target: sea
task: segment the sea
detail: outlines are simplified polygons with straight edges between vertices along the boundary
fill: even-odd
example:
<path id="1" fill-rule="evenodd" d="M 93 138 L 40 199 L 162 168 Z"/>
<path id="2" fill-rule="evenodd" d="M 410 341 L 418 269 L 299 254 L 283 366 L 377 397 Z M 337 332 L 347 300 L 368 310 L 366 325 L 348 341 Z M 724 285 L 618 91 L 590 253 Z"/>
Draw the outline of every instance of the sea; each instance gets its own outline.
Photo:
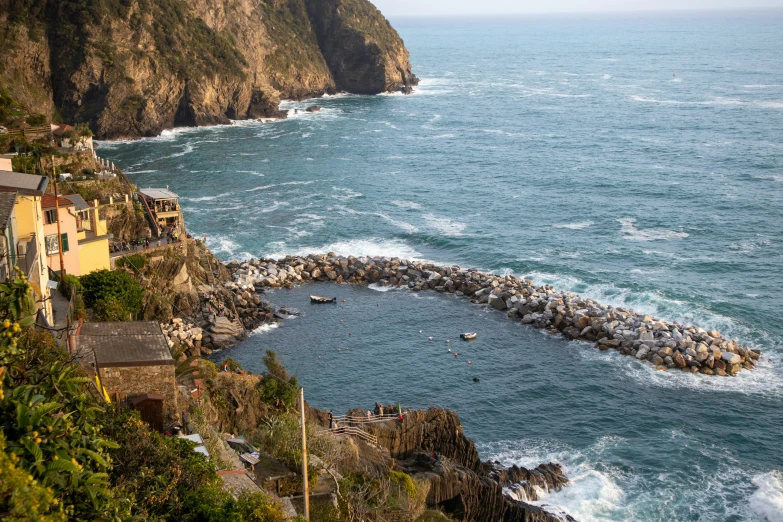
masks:
<path id="1" fill-rule="evenodd" d="M 180 195 L 188 229 L 224 260 L 333 252 L 344 255 L 397 256 L 521 276 L 610 304 L 721 332 L 762 351 L 760 368 L 729 379 L 655 370 L 652 365 L 538 331 L 446 294 L 322 284 L 268 293 L 269 301 L 297 309 L 301 316 L 259 330 L 228 354 L 253 371 L 263 371 L 263 351 L 273 348 L 299 379 L 311 404 L 338 412 L 397 401 L 407 408 L 445 407 L 456 411 L 483 458 L 527 466 L 552 461 L 563 464 L 572 484 L 558 492 L 543 492 L 538 504 L 581 521 L 783 521 L 783 38 L 783 11 L 701 12 L 394 19 L 421 82 L 412 95 L 359 96 L 343 94 L 283 104 L 291 116 L 278 122 L 236 121 L 234 125 L 170 130 L 153 139 L 99 143 L 98 154 L 122 166 L 140 187 L 167 187 Z M 312 292 L 346 299 L 335 306 L 311 306 L 307 294 Z M 477 331 L 478 339 L 468 344 L 457 339 L 463 331 Z"/>

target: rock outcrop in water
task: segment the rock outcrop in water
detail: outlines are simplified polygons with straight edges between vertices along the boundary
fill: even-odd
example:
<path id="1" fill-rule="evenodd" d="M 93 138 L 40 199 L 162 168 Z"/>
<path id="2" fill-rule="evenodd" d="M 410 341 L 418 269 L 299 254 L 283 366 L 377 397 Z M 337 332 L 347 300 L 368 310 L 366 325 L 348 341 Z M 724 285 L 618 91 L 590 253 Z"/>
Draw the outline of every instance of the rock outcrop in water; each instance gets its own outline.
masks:
<path id="1" fill-rule="evenodd" d="M 31 113 L 58 114 L 67 122 L 89 122 L 98 139 L 151 136 L 171 127 L 227 123 L 232 119 L 285 116 L 278 109 L 280 99 L 297 99 L 341 90 L 374 95 L 385 91 L 408 91 L 416 83 L 403 42 L 382 14 L 367 0 L 165 0 L 98 0 L 90 2 L 71 0 L 0 0 L 0 42 L 4 51 L 0 61 L 0 84 Z"/>
<path id="2" fill-rule="evenodd" d="M 668 369 L 719 376 L 736 375 L 743 368 L 750 370 L 756 367 L 761 353 L 724 337 L 719 332 L 662 320 L 623 308 L 601 304 L 573 293 L 557 291 L 548 285 L 538 286 L 531 281 L 519 279 L 512 275 L 500 276 L 454 266 L 450 267 L 393 258 L 340 256 L 330 253 L 303 257 L 287 257 L 278 261 L 264 259 L 228 265 L 234 272 L 234 285 L 244 288 L 280 287 L 313 280 L 340 283 L 393 285 L 407 287 L 414 291 L 431 290 L 462 296 L 477 304 L 487 305 L 522 323 L 560 333 L 569 340 L 580 340 L 593 343 L 601 350 L 611 350 L 652 363 L 660 370 Z"/>
<path id="3" fill-rule="evenodd" d="M 561 518 L 527 502 L 538 499 L 538 492 L 559 490 L 569 483 L 560 465 L 552 463 L 543 464 L 532 470 L 515 466 L 506 468 L 495 462 L 481 462 L 473 442 L 465 436 L 458 416 L 453 411 L 431 408 L 425 411 L 404 411 L 404 421 L 393 419 L 384 422 L 360 425 L 362 429 L 378 438 L 378 445 L 386 449 L 395 461 L 395 467 L 428 484 L 427 506 L 442 510 L 459 520 L 475 521 L 534 522 L 574 521 L 571 517 Z M 310 418 L 326 425 L 325 416 L 311 413 Z M 348 414 L 359 419 L 364 416 L 364 410 L 356 410 Z M 433 451 L 438 456 L 437 460 L 432 458 Z"/>

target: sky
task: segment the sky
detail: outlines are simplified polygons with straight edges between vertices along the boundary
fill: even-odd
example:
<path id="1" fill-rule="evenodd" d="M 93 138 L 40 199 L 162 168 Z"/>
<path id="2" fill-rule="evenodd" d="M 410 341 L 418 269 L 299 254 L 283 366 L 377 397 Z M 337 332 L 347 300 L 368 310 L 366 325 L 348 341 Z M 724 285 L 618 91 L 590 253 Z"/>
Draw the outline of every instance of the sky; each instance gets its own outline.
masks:
<path id="1" fill-rule="evenodd" d="M 388 17 L 405 16 L 457 15 L 490 15 L 505 14 L 591 12 L 682 10 L 718 9 L 777 8 L 783 8 L 783 0 L 565 0 L 465 0 L 370 0 Z"/>

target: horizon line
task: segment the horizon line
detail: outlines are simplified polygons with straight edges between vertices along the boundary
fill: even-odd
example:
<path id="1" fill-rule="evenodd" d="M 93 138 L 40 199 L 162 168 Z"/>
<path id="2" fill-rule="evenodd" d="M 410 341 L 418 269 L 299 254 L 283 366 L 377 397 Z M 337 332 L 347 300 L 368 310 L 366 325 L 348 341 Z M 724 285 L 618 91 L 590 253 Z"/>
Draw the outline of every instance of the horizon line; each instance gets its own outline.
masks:
<path id="1" fill-rule="evenodd" d="M 382 13 L 384 17 L 405 18 L 455 18 L 476 17 L 487 18 L 501 16 L 559 15 L 589 15 L 612 14 L 651 14 L 674 13 L 709 13 L 779 11 L 783 12 L 783 6 L 752 6 L 748 7 L 705 7 L 649 9 L 629 9 L 585 11 L 576 10 L 572 11 L 567 10 L 559 11 L 526 11 L 483 13 L 473 13 L 469 12 L 459 13 L 407 14 L 388 14 Z"/>

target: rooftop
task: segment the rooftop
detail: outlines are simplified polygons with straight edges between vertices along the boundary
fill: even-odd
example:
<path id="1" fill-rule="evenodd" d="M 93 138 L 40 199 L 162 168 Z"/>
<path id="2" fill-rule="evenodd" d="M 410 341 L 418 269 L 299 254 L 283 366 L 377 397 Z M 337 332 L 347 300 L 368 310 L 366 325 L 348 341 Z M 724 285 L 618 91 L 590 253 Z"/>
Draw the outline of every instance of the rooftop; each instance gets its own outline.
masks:
<path id="1" fill-rule="evenodd" d="M 148 188 L 144 189 L 139 189 L 139 193 L 145 196 L 155 200 L 162 199 L 177 199 L 179 196 L 167 189 L 159 188 Z"/>
<path id="2" fill-rule="evenodd" d="M 0 171 L 0 192 L 17 192 L 24 195 L 41 196 L 43 195 L 48 184 L 49 178 L 45 176 L 41 176 L 1 170 Z"/>
<path id="3" fill-rule="evenodd" d="M 71 194 L 73 195 L 69 195 L 63 196 L 67 199 L 72 202 L 75 206 L 77 211 L 81 211 L 90 208 L 90 206 L 80 195 L 76 194 Z"/>
<path id="4" fill-rule="evenodd" d="M 175 365 L 174 361 L 170 352 L 167 341 L 158 323 L 153 321 L 143 322 L 120 322 L 84 323 L 79 334 L 76 339 L 78 351 L 85 357 L 92 358 L 92 352 L 98 368 L 116 367 Z"/>
<path id="5" fill-rule="evenodd" d="M 7 224 L 13 212 L 16 199 L 16 192 L 4 192 L 0 194 L 0 232 L 5 232 Z"/>
<path id="6" fill-rule="evenodd" d="M 73 126 L 68 124 L 60 124 L 58 125 L 52 125 L 53 128 L 54 126 L 53 132 L 54 134 L 59 136 L 66 132 L 75 130 Z"/>
<path id="7" fill-rule="evenodd" d="M 50 194 L 46 194 L 42 197 L 41 204 L 42 209 L 46 209 L 55 208 L 55 196 Z M 57 202 L 60 207 L 74 206 L 74 203 L 68 199 L 64 197 L 58 197 Z"/>
<path id="8" fill-rule="evenodd" d="M 238 497 L 241 493 L 246 492 L 252 493 L 260 490 L 259 487 L 245 471 L 235 470 L 219 470 L 218 473 L 223 481 L 223 489 L 231 493 L 234 497 Z"/>

